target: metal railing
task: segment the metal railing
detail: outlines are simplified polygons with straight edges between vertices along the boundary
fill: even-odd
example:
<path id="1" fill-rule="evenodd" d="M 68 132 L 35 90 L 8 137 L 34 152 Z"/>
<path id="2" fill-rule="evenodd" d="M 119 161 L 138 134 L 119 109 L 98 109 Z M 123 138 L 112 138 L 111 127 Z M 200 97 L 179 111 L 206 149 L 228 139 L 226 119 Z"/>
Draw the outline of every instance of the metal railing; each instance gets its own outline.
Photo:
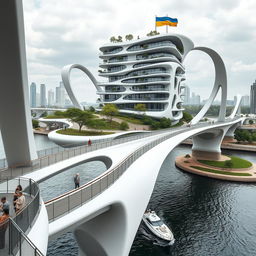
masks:
<path id="1" fill-rule="evenodd" d="M 31 199 L 24 208 L 22 208 L 12 219 L 11 217 L 4 222 L 0 224 L 0 248 L 3 249 L 3 255 L 33 255 L 44 256 L 35 245 L 31 241 L 25 234 L 32 226 L 39 211 L 40 207 L 40 192 L 37 183 L 30 179 L 19 178 L 10 180 L 7 179 L 0 184 L 0 193 L 8 194 L 13 193 L 18 185 L 22 185 L 24 194 Z"/>
<path id="2" fill-rule="evenodd" d="M 13 167 L 7 167 L 0 170 L 0 182 L 3 178 L 10 177 L 18 177 L 33 171 L 39 169 L 46 167 L 61 161 L 86 153 L 96 150 L 108 147 L 138 139 L 150 136 L 153 134 L 156 134 L 156 132 L 150 132 L 148 133 L 144 133 L 139 135 L 126 137 L 118 139 L 111 140 L 107 139 L 103 140 L 99 143 L 92 144 L 91 146 L 86 145 L 77 147 L 70 149 L 59 147 L 43 150 L 45 154 L 49 154 L 32 161 L 28 167 L 21 167 L 17 166 Z M 159 131 L 162 132 L 164 131 Z"/>
<path id="3" fill-rule="evenodd" d="M 209 126 L 209 124 L 199 124 L 192 127 L 185 128 L 183 127 L 176 128 L 172 133 L 168 132 L 168 135 L 164 135 L 160 138 L 156 139 L 153 141 L 141 147 L 132 153 L 116 166 L 93 180 L 77 189 L 72 190 L 60 196 L 46 202 L 45 202 L 48 215 L 49 221 L 52 221 L 61 216 L 81 206 L 95 197 L 100 194 L 115 182 L 126 170 L 129 166 L 133 163 L 142 155 L 146 152 L 162 142 L 182 132 L 189 130 L 194 129 L 205 126 Z"/>

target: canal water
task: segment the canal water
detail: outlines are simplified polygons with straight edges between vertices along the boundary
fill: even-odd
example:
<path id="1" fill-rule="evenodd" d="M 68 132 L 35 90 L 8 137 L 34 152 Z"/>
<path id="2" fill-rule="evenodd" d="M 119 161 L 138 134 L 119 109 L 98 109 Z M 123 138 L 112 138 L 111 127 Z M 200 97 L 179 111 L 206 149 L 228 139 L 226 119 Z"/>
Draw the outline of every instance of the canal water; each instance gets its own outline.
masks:
<path id="1" fill-rule="evenodd" d="M 256 255 L 256 185 L 223 181 L 206 178 L 183 172 L 175 166 L 175 156 L 187 154 L 191 150 L 189 146 L 179 146 L 170 153 L 163 163 L 151 198 L 148 207 L 155 210 L 168 226 L 172 228 L 176 240 L 173 246 L 163 246 L 141 223 L 130 252 L 129 256 L 163 256 L 167 255 L 180 256 L 252 256 Z M 80 173 L 82 182 L 86 182 L 103 172 L 106 168 L 99 162 L 91 162 L 78 167 L 74 167 L 63 174 L 58 175 L 40 185 L 44 200 L 50 199 L 74 187 L 72 177 L 76 172 Z M 78 255 L 78 249 L 72 233 L 68 233 L 49 243 L 47 256 L 53 256 Z M 228 151 L 224 150 L 223 154 L 231 154 L 242 157 L 256 163 L 255 154 L 246 152 Z M 47 137 L 41 136 L 43 148 L 47 148 Z"/>

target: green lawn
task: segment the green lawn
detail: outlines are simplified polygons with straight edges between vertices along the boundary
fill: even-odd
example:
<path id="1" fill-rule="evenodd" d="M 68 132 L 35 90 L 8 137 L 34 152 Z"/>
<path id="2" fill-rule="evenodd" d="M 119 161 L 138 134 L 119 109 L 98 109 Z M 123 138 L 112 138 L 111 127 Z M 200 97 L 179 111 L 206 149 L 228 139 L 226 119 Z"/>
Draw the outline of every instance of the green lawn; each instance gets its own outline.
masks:
<path id="1" fill-rule="evenodd" d="M 68 129 L 64 130 L 58 130 L 57 133 L 67 135 L 84 136 L 93 136 L 104 135 L 113 134 L 113 132 L 108 132 L 92 131 L 83 131 L 83 129 L 80 133 L 79 130 L 73 129 Z"/>
<path id="2" fill-rule="evenodd" d="M 45 117 L 42 118 L 47 119 L 64 119 L 65 117 L 65 119 L 68 117 L 56 115 L 49 115 Z"/>
<path id="3" fill-rule="evenodd" d="M 224 168 L 232 168 L 236 169 L 243 168 L 248 168 L 252 166 L 252 163 L 248 161 L 238 157 L 232 156 L 230 156 L 233 165 L 231 166 L 233 167 L 228 167 L 225 165 L 225 161 L 218 161 L 202 160 L 198 160 L 200 163 L 215 167 Z"/>
<path id="4" fill-rule="evenodd" d="M 89 128 L 103 130 L 120 130 L 120 123 L 114 121 L 110 122 L 109 120 L 103 119 L 91 119 L 93 120 L 89 120 L 86 126 Z"/>
<path id="5" fill-rule="evenodd" d="M 253 176 L 249 173 L 239 173 L 224 171 L 215 170 L 201 167 L 197 166 L 190 166 L 190 167 L 203 171 L 213 173 L 226 175 L 235 176 Z"/>

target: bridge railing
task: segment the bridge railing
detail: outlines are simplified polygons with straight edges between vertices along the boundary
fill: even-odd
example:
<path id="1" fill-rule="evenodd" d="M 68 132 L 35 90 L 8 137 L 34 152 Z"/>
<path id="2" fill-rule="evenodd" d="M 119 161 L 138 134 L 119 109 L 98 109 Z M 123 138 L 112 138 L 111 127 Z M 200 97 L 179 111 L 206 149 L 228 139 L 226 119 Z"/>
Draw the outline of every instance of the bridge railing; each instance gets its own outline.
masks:
<path id="1" fill-rule="evenodd" d="M 39 169 L 46 167 L 61 161 L 86 153 L 96 150 L 112 146 L 131 141 L 136 140 L 154 135 L 161 133 L 167 132 L 167 130 L 163 131 L 160 131 L 148 133 L 144 133 L 139 135 L 134 136 L 129 136 L 118 139 L 110 140 L 98 143 L 94 143 L 90 146 L 86 145 L 73 148 L 65 149 L 58 147 L 51 149 L 51 151 L 54 154 L 44 156 L 31 162 L 29 167 L 21 167 L 17 166 L 15 167 L 11 167 L 0 170 L 0 182 L 3 178 L 10 177 L 18 177 L 33 171 Z M 55 150 L 57 151 L 55 154 Z"/>
<path id="2" fill-rule="evenodd" d="M 46 202 L 45 202 L 48 214 L 49 221 L 52 221 L 61 216 L 68 213 L 77 208 L 81 206 L 95 197 L 104 191 L 110 186 L 126 171 L 129 166 L 133 163 L 142 155 L 146 152 L 162 142 L 180 133 L 182 129 L 177 128 L 167 135 L 164 135 L 160 138 L 154 140 L 141 147 L 132 153 L 116 166 L 105 173 L 99 176 L 90 182 L 84 185 L 77 189 L 72 190 L 60 196 Z M 210 125 L 208 124 L 200 124 L 193 127 L 183 128 L 182 131 L 194 129 L 203 126 Z"/>
<path id="3" fill-rule="evenodd" d="M 23 208 L 11 218 L 11 217 L 4 222 L 0 224 L 0 240 L 0 248 L 3 247 L 5 255 L 43 255 L 30 240 L 25 234 L 32 226 L 39 212 L 40 208 L 40 192 L 37 183 L 30 179 L 22 178 L 18 178 L 10 180 L 7 179 L 0 184 L 0 193 L 8 196 L 9 194 L 13 194 L 17 186 L 17 185 L 21 185 L 27 202 L 25 207 Z"/>

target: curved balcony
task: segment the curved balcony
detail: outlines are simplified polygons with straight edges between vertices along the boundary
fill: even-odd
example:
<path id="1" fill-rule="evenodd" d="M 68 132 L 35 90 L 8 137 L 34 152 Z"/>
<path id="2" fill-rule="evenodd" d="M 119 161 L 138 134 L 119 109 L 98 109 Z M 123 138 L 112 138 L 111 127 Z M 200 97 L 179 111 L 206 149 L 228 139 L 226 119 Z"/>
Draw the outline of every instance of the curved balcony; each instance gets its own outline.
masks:
<path id="1" fill-rule="evenodd" d="M 167 68 L 151 68 L 149 69 L 140 70 L 129 72 L 131 73 L 128 73 L 126 77 L 141 76 L 153 74 L 163 73 L 167 73 L 169 72 L 165 69 Z"/>
<path id="2" fill-rule="evenodd" d="M 147 53 L 139 54 L 136 56 L 136 60 L 144 60 L 158 58 L 165 57 L 169 57 L 176 58 L 178 61 L 177 57 L 172 54 L 168 53 L 160 52 L 156 53 L 149 54 Z"/>
<path id="3" fill-rule="evenodd" d="M 102 70 L 98 70 L 99 73 L 101 74 L 112 73 L 121 71 L 125 69 L 127 67 L 124 65 L 118 65 L 120 66 L 116 66 L 110 67 L 106 69 Z"/>
<path id="4" fill-rule="evenodd" d="M 127 51 L 137 51 L 149 49 L 159 47 L 165 46 L 169 46 L 173 47 L 177 49 L 176 45 L 174 44 L 170 41 L 159 41 L 161 42 L 148 43 L 144 44 L 134 45 L 128 48 Z"/>
<path id="5" fill-rule="evenodd" d="M 170 81 L 170 79 L 169 78 L 161 77 L 150 77 L 146 78 L 137 78 L 129 79 L 121 81 L 123 83 L 146 83 L 153 82 L 166 81 Z"/>
<path id="6" fill-rule="evenodd" d="M 118 92 L 122 92 L 126 91 L 126 90 L 124 86 L 120 86 L 110 85 L 112 86 L 107 85 L 109 86 L 105 86 L 105 92 L 111 92 L 109 93 Z"/>
<path id="7" fill-rule="evenodd" d="M 105 95 L 104 96 L 104 100 L 103 98 L 104 102 L 109 102 L 114 101 L 120 98 L 122 95 L 118 94 L 107 94 Z"/>
<path id="8" fill-rule="evenodd" d="M 32 224 L 35 220 L 40 210 L 40 191 L 37 183 L 30 179 L 25 178 L 7 179 L 1 179 L 0 190 L 0 195 L 6 197 L 10 204 L 9 208 L 10 210 L 10 218 L 5 221 L 6 222 L 0 224 L 1 236 L 2 241 L 6 240 L 5 241 L 5 247 L 3 253 L 8 252 L 8 255 L 28 255 L 28 250 L 33 255 L 44 256 L 26 235 L 26 232 L 30 229 Z M 23 195 L 25 196 L 25 200 L 26 204 L 19 211 L 15 213 L 14 208 L 12 203 L 13 199 L 13 194 L 16 189 L 17 185 L 21 185 L 23 190 Z"/>
<path id="9" fill-rule="evenodd" d="M 123 98 L 124 100 L 128 100 L 145 101 L 152 101 L 167 100 L 169 98 L 169 94 L 167 93 L 147 93 L 143 94 L 132 94 L 128 95 Z"/>
<path id="10" fill-rule="evenodd" d="M 112 54 L 120 52 L 123 50 L 123 47 L 116 47 L 118 48 L 114 48 L 109 50 L 102 51 L 104 52 L 99 54 L 103 55 L 101 54 L 107 54 L 105 55 L 110 54 Z"/>
<path id="11" fill-rule="evenodd" d="M 143 103 L 146 107 L 146 112 L 156 112 L 163 111 L 167 108 L 168 104 L 169 103 Z M 134 111 L 134 109 L 137 104 L 138 103 L 122 103 L 120 104 L 116 104 L 119 109 L 121 110 L 125 110 Z"/>
<path id="12" fill-rule="evenodd" d="M 137 86 L 132 86 L 131 90 L 134 91 L 168 91 L 168 88 L 164 85 L 135 85 Z"/>
<path id="13" fill-rule="evenodd" d="M 103 60 L 104 63 L 113 63 L 127 61 L 128 59 L 128 57 L 126 56 L 117 56 L 119 57 L 115 57 L 108 59 L 110 60 Z"/>

